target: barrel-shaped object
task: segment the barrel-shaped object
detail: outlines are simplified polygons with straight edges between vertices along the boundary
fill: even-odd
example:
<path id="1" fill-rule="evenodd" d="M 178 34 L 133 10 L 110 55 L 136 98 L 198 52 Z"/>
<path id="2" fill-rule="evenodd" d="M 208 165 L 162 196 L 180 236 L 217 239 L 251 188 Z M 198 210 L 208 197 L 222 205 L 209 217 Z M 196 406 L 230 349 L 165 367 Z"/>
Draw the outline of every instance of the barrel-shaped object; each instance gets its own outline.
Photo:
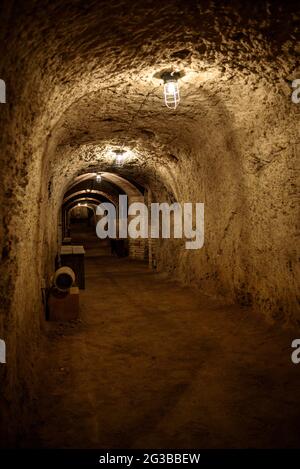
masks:
<path id="1" fill-rule="evenodd" d="M 55 287 L 60 291 L 65 292 L 69 290 L 73 285 L 75 281 L 75 273 L 70 267 L 64 266 L 62 267 L 61 267 L 55 272 L 54 276 L 54 280 L 53 282 Z"/>

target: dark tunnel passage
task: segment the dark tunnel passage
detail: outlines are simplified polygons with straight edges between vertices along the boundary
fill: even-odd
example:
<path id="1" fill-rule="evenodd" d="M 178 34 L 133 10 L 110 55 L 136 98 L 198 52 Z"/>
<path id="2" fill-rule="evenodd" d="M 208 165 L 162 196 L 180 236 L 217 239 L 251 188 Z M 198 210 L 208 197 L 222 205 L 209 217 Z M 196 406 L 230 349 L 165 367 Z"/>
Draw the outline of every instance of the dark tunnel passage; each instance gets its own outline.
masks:
<path id="1" fill-rule="evenodd" d="M 5 83 L 5 98 L 0 96 L 1 214 L 0 337 L 5 343 L 6 363 L 0 363 L 0 446 L 4 448 L 160 448 L 299 447 L 299 404 L 300 368 L 291 359 L 291 342 L 299 336 L 299 103 L 293 93 L 299 74 L 299 13 L 296 2 L 275 0 L 270 2 L 190 0 L 140 1 L 4 0 L 0 6 L 0 77 Z M 151 206 L 164 204 L 185 206 L 199 204 L 204 207 L 203 246 L 188 248 L 184 237 L 149 236 L 153 226 Z M 52 303 L 49 299 L 57 270 L 68 266 L 61 260 L 77 255 L 72 303 L 80 312 L 67 320 L 51 320 L 51 307 L 68 296 L 62 291 Z M 121 237 L 122 227 L 134 221 L 130 204 L 146 208 L 135 229 L 148 228 L 146 237 Z M 113 239 L 100 239 L 99 232 L 112 226 L 100 221 L 114 212 L 117 226 Z M 176 218 L 171 218 L 170 229 L 176 230 Z"/>

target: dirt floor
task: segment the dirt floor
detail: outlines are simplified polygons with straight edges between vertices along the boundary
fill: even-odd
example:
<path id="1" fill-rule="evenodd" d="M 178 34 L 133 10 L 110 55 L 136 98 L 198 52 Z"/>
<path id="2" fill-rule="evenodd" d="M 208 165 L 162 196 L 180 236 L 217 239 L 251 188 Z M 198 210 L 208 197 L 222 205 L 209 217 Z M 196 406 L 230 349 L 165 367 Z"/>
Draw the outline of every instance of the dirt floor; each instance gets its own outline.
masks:
<path id="1" fill-rule="evenodd" d="M 299 403 L 300 365 L 292 365 L 290 343 L 297 336 L 297 332 L 267 325 L 249 310 L 208 299 L 203 293 L 180 285 L 162 275 L 151 271 L 145 263 L 110 256 L 109 248 L 90 234 L 86 246 L 86 290 L 80 293 L 81 319 L 68 324 L 48 323 L 44 349 L 39 400 L 40 415 L 36 417 L 36 424 L 31 442 L 31 446 L 69 448 L 181 448 L 256 447 L 288 447 L 299 446 L 300 415 Z"/>

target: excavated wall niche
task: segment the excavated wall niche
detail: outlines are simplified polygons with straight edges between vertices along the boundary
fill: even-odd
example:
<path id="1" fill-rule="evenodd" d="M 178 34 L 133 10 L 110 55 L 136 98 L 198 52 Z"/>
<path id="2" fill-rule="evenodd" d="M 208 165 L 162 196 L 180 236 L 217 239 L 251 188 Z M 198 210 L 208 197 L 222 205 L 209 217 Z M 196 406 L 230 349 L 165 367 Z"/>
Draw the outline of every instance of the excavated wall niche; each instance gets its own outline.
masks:
<path id="1" fill-rule="evenodd" d="M 296 162 L 299 155 L 299 107 L 291 101 L 291 81 L 300 76 L 296 42 L 297 18 L 292 2 L 225 2 L 182 2 L 171 0 L 160 5 L 155 1 L 79 2 L 43 1 L 18 1 L 1 3 L 0 41 L 5 50 L 0 59 L 0 78 L 6 82 L 6 104 L 0 104 L 1 197 L 1 285 L 0 337 L 6 339 L 8 364 L 0 367 L 1 391 L 1 444 L 15 444 L 16 434 L 22 434 L 29 421 L 43 312 L 42 295 L 43 278 L 50 278 L 57 241 L 57 221 L 64 190 L 76 175 L 93 167 L 109 171 L 113 169 L 107 156 L 107 149 L 125 145 L 132 153 L 132 158 L 120 171 L 121 175 L 133 178 L 150 190 L 154 201 L 205 202 L 205 246 L 199 251 L 185 251 L 183 240 L 159 242 L 157 255 L 160 268 L 212 295 L 250 305 L 265 317 L 282 323 L 300 320 L 297 307 L 296 226 L 299 218 Z M 181 81 L 181 103 L 174 113 L 163 106 L 161 84 L 153 75 L 169 67 L 184 70 L 185 74 Z"/>

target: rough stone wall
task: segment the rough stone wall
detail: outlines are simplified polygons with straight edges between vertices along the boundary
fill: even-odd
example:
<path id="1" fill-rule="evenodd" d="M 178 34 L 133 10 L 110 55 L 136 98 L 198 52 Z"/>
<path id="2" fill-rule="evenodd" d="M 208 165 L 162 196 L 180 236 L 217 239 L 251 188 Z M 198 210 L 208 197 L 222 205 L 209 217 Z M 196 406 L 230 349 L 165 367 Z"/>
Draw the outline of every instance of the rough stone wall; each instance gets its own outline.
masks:
<path id="1" fill-rule="evenodd" d="M 193 252 L 182 249 L 183 242 L 161 242 L 158 247 L 159 266 L 213 295 L 221 295 L 230 300 L 250 304 L 267 317 L 283 321 L 300 320 L 296 305 L 296 225 L 298 219 L 296 165 L 299 154 L 299 107 L 291 103 L 291 80 L 299 77 L 298 46 L 296 39 L 298 18 L 294 2 L 206 2 L 170 0 L 166 2 L 115 1 L 3 1 L 0 6 L 1 15 L 0 38 L 4 52 L 0 56 L 0 76 L 7 84 L 7 105 L 0 104 L 1 200 L 1 292 L 0 337 L 6 338 L 9 366 L 1 369 L 2 445 L 7 440 L 13 441 L 16 432 L 26 424 L 26 410 L 34 396 L 32 386 L 43 311 L 41 290 L 42 278 L 50 276 L 57 244 L 59 211 L 65 187 L 78 174 L 93 167 L 109 171 L 114 170 L 109 154 L 109 149 L 124 145 L 131 152 L 129 160 L 119 172 L 125 177 L 129 176 L 151 189 L 155 200 L 200 201 L 206 204 L 206 236 L 204 250 Z M 163 107 L 161 85 L 154 75 L 168 67 L 183 69 L 185 74 L 181 81 L 182 102 L 175 113 Z M 5 422 L 10 421 L 10 436 Z"/>
<path id="2" fill-rule="evenodd" d="M 297 280 L 299 273 L 297 250 L 297 229 L 299 216 L 299 130 L 295 106 L 289 100 L 274 92 L 271 86 L 266 86 L 265 96 L 260 89 L 255 100 L 237 84 L 237 88 L 242 93 L 238 100 L 235 96 L 234 112 L 227 112 L 228 119 L 224 122 L 217 120 L 212 127 L 207 129 L 206 142 L 195 150 L 194 157 L 178 168 L 180 176 L 178 182 L 181 186 L 177 191 L 181 200 L 203 201 L 205 205 L 205 245 L 201 251 L 187 251 L 182 248 L 182 243 L 165 244 L 165 251 L 162 255 L 162 263 L 172 266 L 172 258 L 179 259 L 176 271 L 180 278 L 199 286 L 210 294 L 224 297 L 231 301 L 236 301 L 259 310 L 266 318 L 284 321 L 300 321 L 299 308 L 297 302 Z M 200 129 L 199 133 L 203 144 L 205 129 Z M 177 244 L 177 255 L 173 255 Z"/>

